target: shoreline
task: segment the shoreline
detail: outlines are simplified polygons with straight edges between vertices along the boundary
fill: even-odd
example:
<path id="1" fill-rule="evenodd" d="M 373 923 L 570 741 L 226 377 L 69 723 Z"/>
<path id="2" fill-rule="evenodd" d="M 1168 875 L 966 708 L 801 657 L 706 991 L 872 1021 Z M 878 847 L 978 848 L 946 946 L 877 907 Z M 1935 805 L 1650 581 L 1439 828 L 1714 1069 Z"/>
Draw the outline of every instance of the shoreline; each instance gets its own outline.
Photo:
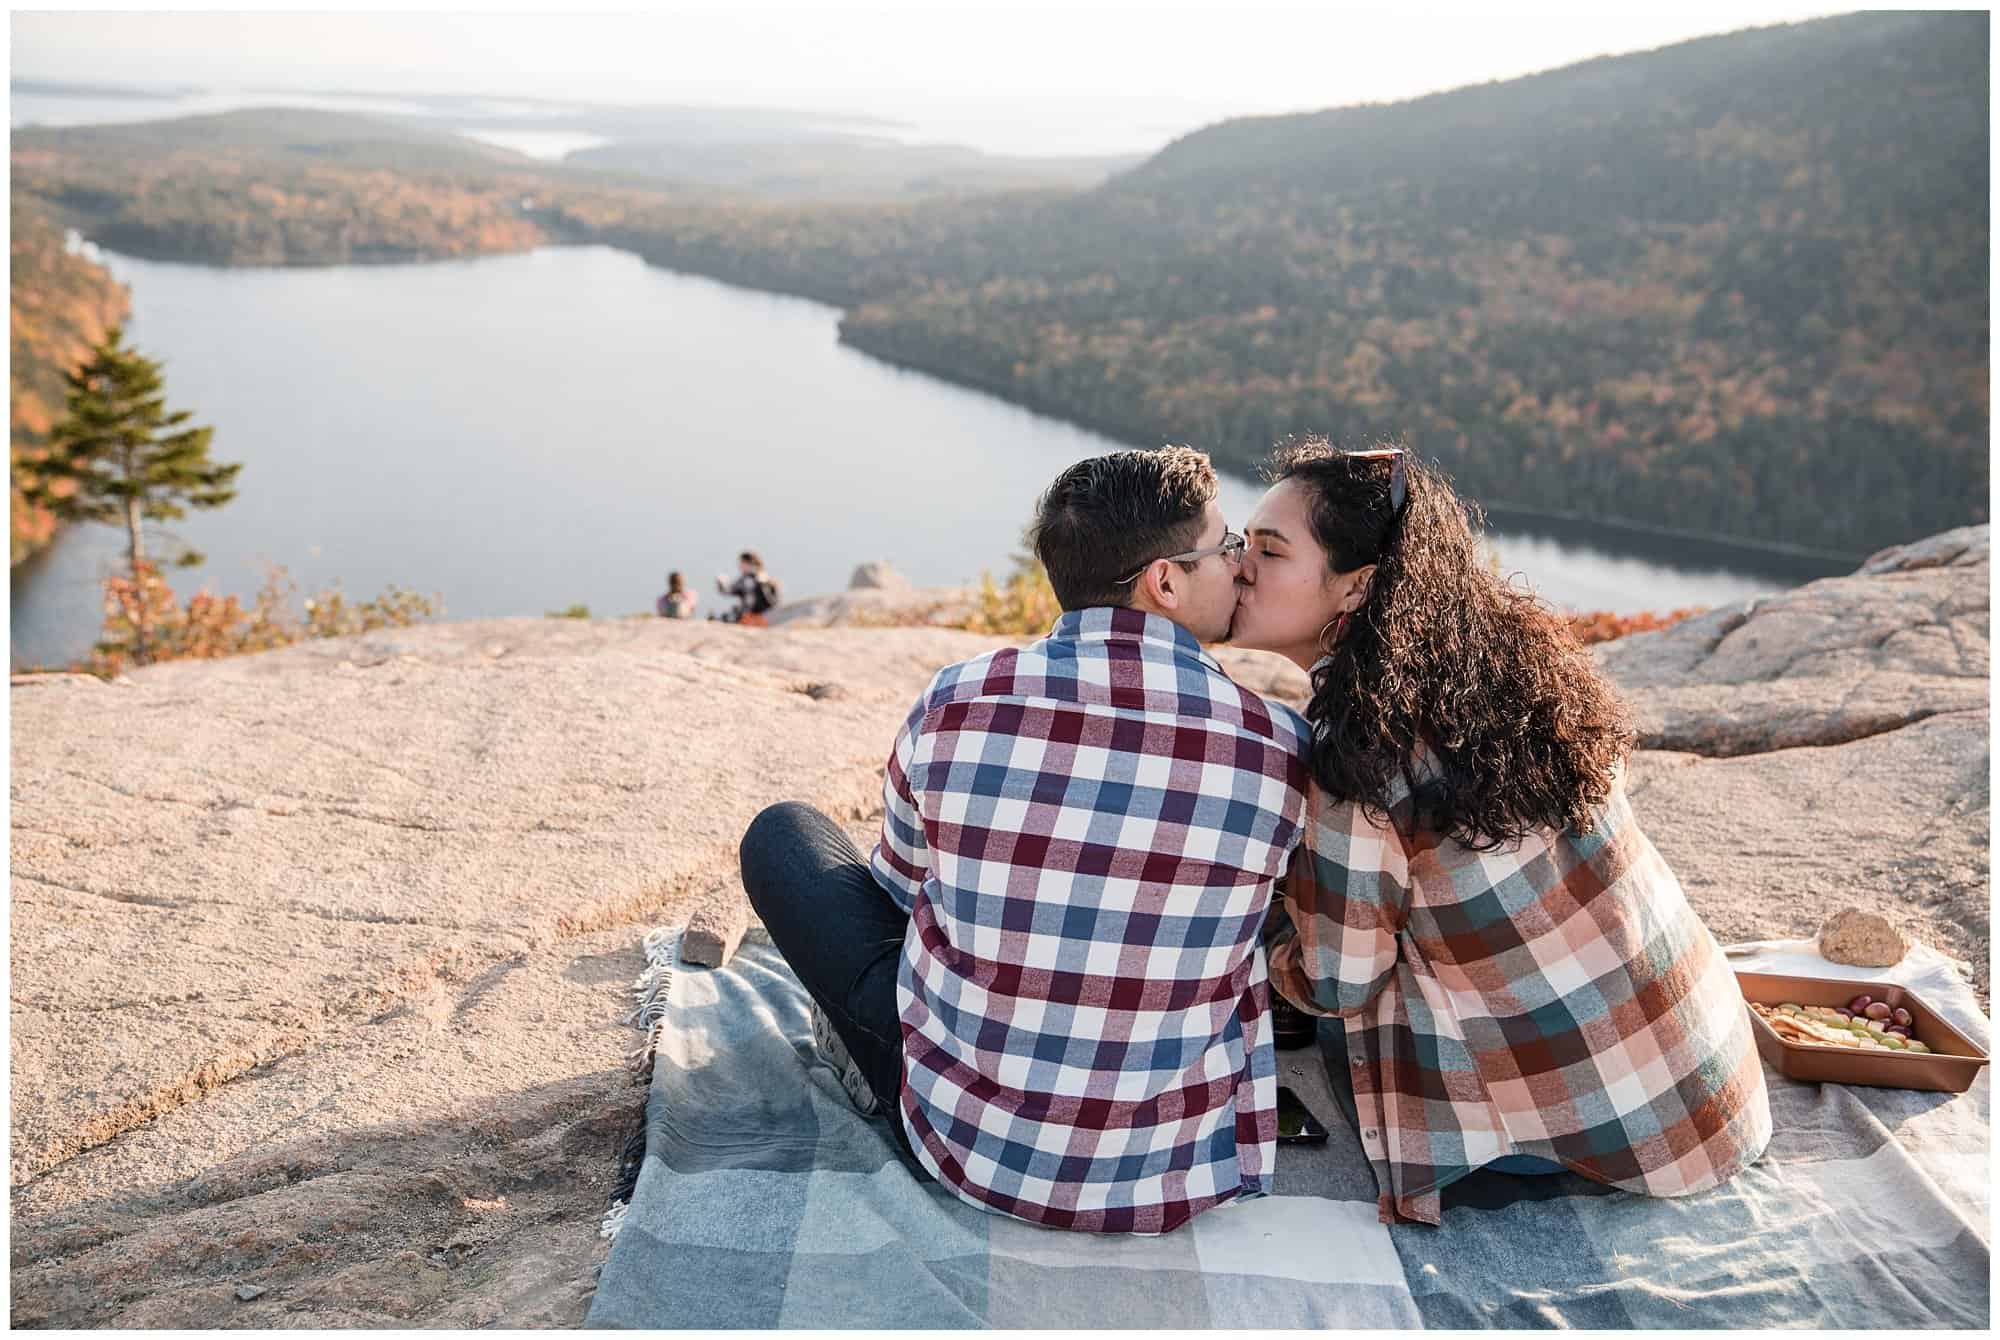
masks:
<path id="1" fill-rule="evenodd" d="M 824 293 L 805 292 L 663 261 L 647 253 L 635 238 L 617 235 L 598 237 L 582 235 L 548 218 L 530 218 L 549 235 L 545 242 L 525 248 L 505 248 L 454 255 L 359 256 L 342 259 L 239 263 L 172 255 L 161 249 L 105 246 L 71 223 L 84 241 L 113 255 L 221 270 L 330 268 L 342 265 L 387 266 L 463 262 L 534 251 L 540 247 L 605 246 L 634 256 L 648 266 L 753 292 L 801 299 L 833 308 L 839 313 L 837 342 L 893 368 L 928 376 L 1141 450 L 1155 446 L 1129 425 L 1080 413 L 969 370 L 948 368 L 904 351 L 894 351 L 852 338 L 846 320 L 852 308 Z M 1571 538 L 1590 534 L 1703 544 L 1770 567 L 1768 575 L 1793 577 L 1838 575 L 1866 561 L 1874 551 L 1849 551 L 1670 526 L 1624 516 L 1541 508 L 1513 501 L 1471 498 L 1486 514 L 1571 528 Z M 1256 462 L 1223 457 L 1228 469 L 1252 477 Z M 1566 538 L 1560 530 L 1548 530 L 1552 538 Z M 1827 569 L 1809 573 L 1804 564 Z"/>
<path id="2" fill-rule="evenodd" d="M 1698 543 L 1768 562 L 1846 566 L 1817 575 L 1838 575 L 1864 563 L 1874 551 L 1841 551 L 1780 541 L 1760 541 L 1724 533 L 1678 528 L 1621 516 L 1589 514 L 1467 496 L 1485 513 L 1532 521 L 1555 522 L 1577 530 Z M 1129 446 L 1143 449 L 1160 444 L 1140 441 L 1138 434 L 1127 426 L 1059 409 L 1044 399 L 1008 388 L 990 379 L 926 363 L 910 355 L 890 352 L 850 338 L 843 318 L 839 342 L 887 365 L 979 392 L 1062 423 L 1094 432 Z M 1248 473 L 1256 463 L 1218 457 L 1233 472 Z M 659 266 L 672 272 L 727 283 L 737 282 L 695 271 Z M 762 292 L 784 292 L 758 286 L 736 284 Z M 1777 575 L 1799 575 L 1789 570 Z"/>

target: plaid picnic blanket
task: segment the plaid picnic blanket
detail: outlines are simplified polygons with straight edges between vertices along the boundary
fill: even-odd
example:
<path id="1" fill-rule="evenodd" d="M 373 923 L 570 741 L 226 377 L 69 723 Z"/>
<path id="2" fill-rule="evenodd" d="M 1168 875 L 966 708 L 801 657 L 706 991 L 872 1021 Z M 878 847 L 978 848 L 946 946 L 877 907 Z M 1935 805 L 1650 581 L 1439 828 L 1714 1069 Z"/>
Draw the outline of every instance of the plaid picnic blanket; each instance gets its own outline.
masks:
<path id="1" fill-rule="evenodd" d="M 1984 1328 L 1989 1324 L 1988 1077 L 1964 1095 L 1771 1081 L 1775 1136 L 1766 1158 L 1722 1188 L 1687 1199 L 1646 1199 L 1568 1174 L 1526 1178 L 1479 1172 L 1447 1189 L 1442 1227 L 1379 1224 L 1372 1176 L 1328 1073 L 1345 1074 L 1343 1056 L 1281 1051 L 1280 1075 L 1334 1132 L 1325 1146 L 1282 1146 L 1274 1195 L 1213 1209 L 1175 1233 L 1148 1238 L 1063 1232 L 981 1212 L 911 1175 L 882 1124 L 855 1115 L 831 1072 L 812 1061 L 806 994 L 766 939 L 755 932 L 723 970 L 678 968 L 676 931 L 650 935 L 639 1020 L 650 1028 L 652 1068 L 643 1147 L 634 1142 L 631 1193 L 606 1219 L 615 1240 L 585 1324 L 595 1327 L 773 1328 L 780 1327 L 1677 1327 Z M 1985 1047 L 1991 1026 L 1943 956 L 1919 947 L 1895 969 L 1841 969 L 1799 942 L 1765 944 L 1732 962 L 1746 969 L 1902 980 Z M 1338 1049 L 1338 1030 L 1322 1027 L 1322 1050 Z"/>

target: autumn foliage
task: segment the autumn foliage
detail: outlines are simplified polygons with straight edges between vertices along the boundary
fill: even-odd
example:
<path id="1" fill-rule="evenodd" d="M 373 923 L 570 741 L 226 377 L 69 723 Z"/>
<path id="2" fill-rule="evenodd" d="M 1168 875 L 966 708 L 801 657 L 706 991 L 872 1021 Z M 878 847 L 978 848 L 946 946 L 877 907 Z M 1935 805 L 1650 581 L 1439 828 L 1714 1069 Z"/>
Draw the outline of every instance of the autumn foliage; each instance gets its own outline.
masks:
<path id="1" fill-rule="evenodd" d="M 24 471 L 32 477 L 35 463 L 46 456 L 50 431 L 64 411 L 66 374 L 83 364 L 109 329 L 124 319 L 129 307 L 127 292 L 100 266 L 66 247 L 63 230 L 44 213 L 15 195 L 11 211 L 11 265 L 10 458 L 12 466 L 10 563 L 17 563 L 49 543 L 56 531 L 56 520 L 46 509 L 29 506 L 19 497 L 18 485 Z"/>
<path id="2" fill-rule="evenodd" d="M 1684 619 L 1705 612 L 1701 607 L 1675 609 L 1664 615 L 1647 612 L 1630 615 L 1621 615 L 1608 611 L 1596 611 L 1572 614 L 1568 625 L 1582 644 L 1587 645 L 1614 640 L 1635 633 L 1656 631 L 1667 628 Z"/>
<path id="3" fill-rule="evenodd" d="M 261 589 L 247 608 L 234 596 L 219 597 L 203 589 L 182 604 L 153 563 L 141 561 L 137 576 L 119 575 L 105 580 L 104 617 L 100 639 L 87 665 L 78 668 L 110 678 L 131 666 L 181 659 L 211 659 L 274 649 L 309 639 L 343 636 L 391 627 L 405 627 L 443 614 L 442 601 L 393 586 L 370 601 L 352 602 L 336 586 L 304 600 L 302 616 L 293 612 L 290 601 L 297 591 L 282 566 L 272 566 Z"/>

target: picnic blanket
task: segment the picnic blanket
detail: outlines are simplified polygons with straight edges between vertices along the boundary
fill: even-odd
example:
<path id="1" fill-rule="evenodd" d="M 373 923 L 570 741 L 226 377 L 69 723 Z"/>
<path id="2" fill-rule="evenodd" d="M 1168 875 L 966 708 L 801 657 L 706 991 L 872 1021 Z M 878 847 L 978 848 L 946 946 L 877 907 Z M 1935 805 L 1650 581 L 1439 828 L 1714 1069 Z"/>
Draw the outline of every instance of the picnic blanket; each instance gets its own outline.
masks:
<path id="1" fill-rule="evenodd" d="M 1337 1028 L 1321 1026 L 1321 1049 L 1279 1053 L 1280 1075 L 1334 1132 L 1325 1146 L 1282 1146 L 1273 1195 L 1215 1208 L 1169 1236 L 1071 1234 L 985 1213 L 912 1174 L 882 1121 L 859 1118 L 810 1046 L 807 996 L 767 939 L 754 931 L 725 969 L 677 967 L 678 931 L 651 934 L 638 1021 L 650 1028 L 652 1068 L 643 1142 L 634 1141 L 629 1193 L 606 1218 L 614 1241 L 585 1324 L 595 1327 L 775 1328 L 780 1327 L 1671 1327 L 1984 1328 L 1989 1324 L 1988 1077 L 1965 1095 L 1792 1083 L 1770 1074 L 1776 1133 L 1765 1159 L 1720 1189 L 1685 1199 L 1644 1199 L 1567 1173 L 1533 1178 L 1480 1172 L 1446 1190 L 1442 1226 L 1379 1224 L 1375 1184 L 1326 1063 L 1345 1075 Z M 1819 960 L 1807 942 L 1775 942 L 1731 952 L 1742 969 L 1903 981 L 1984 1047 L 1991 1029 L 1970 990 L 1938 953 L 1919 947 L 1894 969 L 1847 969 Z"/>

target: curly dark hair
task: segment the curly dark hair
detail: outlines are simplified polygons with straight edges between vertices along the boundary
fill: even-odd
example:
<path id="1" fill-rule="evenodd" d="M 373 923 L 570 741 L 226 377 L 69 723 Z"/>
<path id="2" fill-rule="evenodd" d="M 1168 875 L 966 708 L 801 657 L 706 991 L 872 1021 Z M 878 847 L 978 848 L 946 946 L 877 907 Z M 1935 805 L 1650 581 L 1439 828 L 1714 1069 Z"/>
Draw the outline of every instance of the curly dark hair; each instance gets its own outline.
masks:
<path id="1" fill-rule="evenodd" d="M 1317 436 L 1282 444 L 1266 473 L 1271 482 L 1296 481 L 1308 491 L 1311 527 L 1337 573 L 1375 566 L 1365 597 L 1313 676 L 1307 715 L 1313 727 L 1312 773 L 1329 798 L 1363 803 L 1386 823 L 1382 798 L 1394 773 L 1411 768 L 1420 745 L 1428 749 L 1439 772 L 1418 791 L 1422 825 L 1481 851 L 1515 843 L 1533 829 L 1589 831 L 1635 738 L 1624 708 L 1561 618 L 1529 592 L 1510 586 L 1488 567 L 1477 545 L 1477 507 L 1460 500 L 1442 473 L 1404 452 L 1407 498 L 1399 515 L 1390 504 L 1392 459 L 1353 459 Z"/>

